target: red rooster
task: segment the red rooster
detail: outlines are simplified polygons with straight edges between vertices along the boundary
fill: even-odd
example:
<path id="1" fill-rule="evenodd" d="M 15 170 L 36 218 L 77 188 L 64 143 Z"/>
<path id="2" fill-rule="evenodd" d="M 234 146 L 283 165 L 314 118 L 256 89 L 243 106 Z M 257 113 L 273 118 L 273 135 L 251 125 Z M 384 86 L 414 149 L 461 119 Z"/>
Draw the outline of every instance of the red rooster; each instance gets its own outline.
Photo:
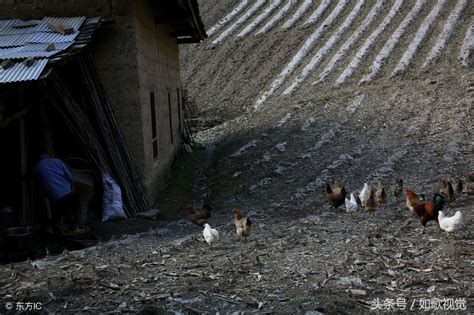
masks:
<path id="1" fill-rule="evenodd" d="M 423 232 L 424 234 L 425 227 L 428 221 L 438 221 L 438 210 L 435 206 L 433 202 L 429 201 L 423 203 L 417 204 L 413 206 L 413 211 L 418 217 L 423 226 Z"/>

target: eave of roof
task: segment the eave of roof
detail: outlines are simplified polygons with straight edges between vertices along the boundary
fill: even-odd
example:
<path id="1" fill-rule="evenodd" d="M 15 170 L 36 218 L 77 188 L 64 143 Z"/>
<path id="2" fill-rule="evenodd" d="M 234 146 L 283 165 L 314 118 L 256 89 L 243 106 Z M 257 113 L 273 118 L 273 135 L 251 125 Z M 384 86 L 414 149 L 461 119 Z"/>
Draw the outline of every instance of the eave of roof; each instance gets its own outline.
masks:
<path id="1" fill-rule="evenodd" d="M 195 39 L 199 39 L 199 41 L 201 41 L 207 38 L 207 34 L 199 12 L 199 6 L 197 0 L 187 0 L 187 3 L 191 12 L 192 17 L 195 28 L 198 35 L 199 36 Z"/>
<path id="2" fill-rule="evenodd" d="M 207 36 L 204 25 L 199 14 L 199 8 L 197 0 L 177 0 L 173 2 L 161 2 L 157 5 L 160 15 L 155 17 L 155 23 L 160 24 L 170 24 L 174 30 L 169 34 L 173 37 L 176 37 L 178 44 L 187 43 L 198 43 L 207 38 Z"/>

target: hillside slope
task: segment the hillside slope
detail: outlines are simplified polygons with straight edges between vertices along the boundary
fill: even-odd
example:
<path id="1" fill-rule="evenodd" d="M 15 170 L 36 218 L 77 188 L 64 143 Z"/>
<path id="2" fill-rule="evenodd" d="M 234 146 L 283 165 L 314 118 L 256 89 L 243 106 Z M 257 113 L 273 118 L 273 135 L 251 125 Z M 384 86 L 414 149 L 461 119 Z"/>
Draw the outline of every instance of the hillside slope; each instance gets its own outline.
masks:
<path id="1" fill-rule="evenodd" d="M 211 110 L 224 118 L 235 117 L 243 109 L 252 108 L 262 95 L 272 94 L 265 103 L 277 102 L 293 83 L 299 83 L 293 90 L 292 100 L 303 100 L 328 89 L 335 90 L 357 84 L 373 72 L 371 84 L 376 85 L 404 81 L 421 80 L 437 73 L 449 74 L 470 73 L 469 68 L 462 66 L 458 59 L 474 13 L 474 7 L 470 1 L 419 1 L 415 2 L 391 1 L 288 1 L 284 1 L 250 31 L 246 28 L 260 18 L 271 4 L 269 0 L 246 19 L 246 15 L 258 1 L 241 1 L 247 4 L 242 11 L 213 32 L 208 40 L 198 45 L 186 48 L 183 53 L 183 80 L 191 98 L 197 102 L 203 110 Z M 202 1 L 201 6 L 203 18 L 209 29 L 219 25 L 228 13 L 238 6 L 238 1 L 223 1 L 217 5 L 211 1 Z M 306 2 L 310 3 L 303 15 L 289 28 L 284 27 Z M 395 78 L 390 78 L 399 62 L 409 61 L 406 70 L 397 70 Z M 269 27 L 264 28 L 283 8 L 288 10 Z M 318 20 L 310 19 L 314 12 L 320 13 Z M 381 64 L 380 69 L 372 71 L 373 64 Z M 439 56 L 431 54 L 433 48 L 439 52 Z M 321 76 L 324 71 L 324 76 L 317 84 L 313 85 Z M 246 36 L 240 36 L 243 30 L 247 30 Z M 353 71 L 348 76 L 348 67 Z M 279 87 L 272 91 L 272 86 Z M 341 85 L 337 89 L 336 82 Z"/>
<path id="2" fill-rule="evenodd" d="M 419 1 L 408 4 L 401 1 L 283 1 L 267 15 L 271 2 L 266 2 L 245 21 L 246 15 L 258 1 L 200 2 L 203 18 L 209 29 L 219 26 L 205 42 L 185 49 L 182 54 L 184 83 L 190 98 L 198 105 L 201 117 L 226 123 L 208 131 L 220 146 L 223 157 L 218 167 L 222 172 L 220 179 L 227 182 L 232 193 L 241 192 L 250 195 L 255 192 L 265 200 L 300 197 L 334 175 L 353 183 L 352 189 L 357 189 L 363 182 L 394 177 L 406 178 L 408 185 L 431 185 L 438 176 L 458 178 L 474 167 L 473 122 L 474 76 L 471 65 L 464 66 L 459 59 L 468 41 L 472 43 L 473 3 L 466 1 Z M 244 37 L 238 35 L 262 15 L 267 16 Z M 257 144 L 236 157 L 230 156 L 234 151 L 252 141 Z M 306 12 L 289 28 L 282 27 L 306 6 Z M 257 32 L 281 12 L 285 13 L 264 33 Z M 225 16 L 240 6 L 241 11 L 226 22 Z M 438 57 L 429 59 L 431 50 L 439 52 Z M 296 86 L 290 94 L 284 94 L 292 84 Z M 315 12 L 320 18 L 308 24 Z M 344 82 L 337 82 L 346 69 Z M 277 149 L 275 145 L 283 143 L 285 149 Z M 347 74 L 347 68 L 353 69 L 351 76 Z M 276 198 L 273 189 L 280 191 Z"/>

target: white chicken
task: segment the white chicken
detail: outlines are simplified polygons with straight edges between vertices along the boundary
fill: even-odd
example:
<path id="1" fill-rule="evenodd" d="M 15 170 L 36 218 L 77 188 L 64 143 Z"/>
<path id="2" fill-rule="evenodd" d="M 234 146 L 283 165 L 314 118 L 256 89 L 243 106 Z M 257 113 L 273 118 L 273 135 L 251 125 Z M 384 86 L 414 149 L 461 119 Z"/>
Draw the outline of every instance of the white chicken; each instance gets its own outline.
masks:
<path id="1" fill-rule="evenodd" d="M 213 244 L 218 242 L 219 240 L 219 233 L 216 229 L 212 229 L 208 223 L 205 223 L 204 225 L 203 236 L 207 243 L 212 246 Z"/>
<path id="2" fill-rule="evenodd" d="M 345 198 L 345 204 L 346 212 L 350 213 L 350 214 L 352 218 L 352 212 L 356 212 L 357 211 L 359 207 L 355 198 L 354 193 L 351 193 L 350 200 L 347 198 Z"/>
<path id="3" fill-rule="evenodd" d="M 443 211 L 439 211 L 438 218 L 439 225 L 441 229 L 449 233 L 454 231 L 457 230 L 462 223 L 462 214 L 460 211 L 456 211 L 456 213 L 451 217 L 446 217 Z"/>
<path id="4" fill-rule="evenodd" d="M 365 183 L 362 190 L 359 195 L 359 197 L 361 201 L 362 205 L 365 205 L 366 200 L 370 197 L 370 191 L 369 187 L 367 183 Z"/>

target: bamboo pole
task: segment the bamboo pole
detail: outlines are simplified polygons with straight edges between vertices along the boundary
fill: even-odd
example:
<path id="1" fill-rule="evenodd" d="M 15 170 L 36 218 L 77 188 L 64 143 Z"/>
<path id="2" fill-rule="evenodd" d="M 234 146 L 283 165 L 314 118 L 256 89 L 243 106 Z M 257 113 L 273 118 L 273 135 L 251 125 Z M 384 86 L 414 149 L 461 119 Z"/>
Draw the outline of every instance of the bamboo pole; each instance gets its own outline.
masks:
<path id="1" fill-rule="evenodd" d="M 79 58 L 79 62 L 81 69 L 81 78 L 84 86 L 88 93 L 86 93 L 90 98 L 90 104 L 92 109 L 98 118 L 98 125 L 104 140 L 107 144 L 106 149 L 110 157 L 120 183 L 125 191 L 124 196 L 129 206 L 128 212 L 132 215 L 149 209 L 151 203 L 145 190 L 141 179 L 138 174 L 126 145 L 124 137 L 119 127 L 117 122 L 109 100 L 102 85 L 101 84 L 91 58 L 89 54 L 84 54 Z"/>

